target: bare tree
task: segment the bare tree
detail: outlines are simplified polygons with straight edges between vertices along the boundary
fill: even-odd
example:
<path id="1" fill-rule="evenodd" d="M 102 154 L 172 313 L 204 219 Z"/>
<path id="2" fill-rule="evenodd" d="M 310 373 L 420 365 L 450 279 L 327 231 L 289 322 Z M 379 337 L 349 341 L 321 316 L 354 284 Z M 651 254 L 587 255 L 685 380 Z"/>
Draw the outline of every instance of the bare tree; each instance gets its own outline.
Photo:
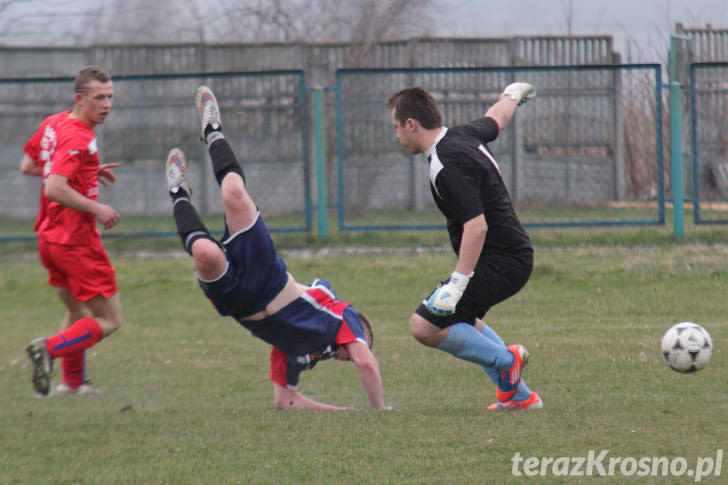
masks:
<path id="1" fill-rule="evenodd" d="M 400 38 L 424 33 L 426 13 L 433 0 L 220 0 L 218 4 L 219 12 L 209 11 L 204 21 L 212 29 L 214 38 L 243 42 L 259 41 L 278 42 L 315 42 L 338 41 L 374 42 L 388 38 Z"/>
<path id="2" fill-rule="evenodd" d="M 127 43 L 284 42 L 339 42 L 354 41 L 369 45 L 385 39 L 404 38 L 425 34 L 428 15 L 434 0 L 221 0 L 214 2 L 195 0 L 102 0 L 90 2 L 82 0 L 0 0 L 0 35 L 15 43 L 23 43 L 61 45 Z"/>
<path id="3" fill-rule="evenodd" d="M 166 43 L 190 43 L 205 42 L 204 24 L 199 15 L 199 0 L 159 0 L 152 2 L 145 0 L 105 0 L 102 6 L 98 4 L 92 8 L 95 14 L 87 16 L 84 31 L 90 33 L 86 43 L 97 44 L 129 43 L 133 44 Z"/>
<path id="4" fill-rule="evenodd" d="M 31 0 L 0 0 L 0 38 L 5 38 L 7 44 L 9 40 L 16 43 L 53 44 L 61 37 L 64 44 L 77 44 L 80 40 L 78 33 L 73 27 L 79 25 L 77 20 L 85 15 L 85 7 L 79 6 L 77 1 L 69 0 L 59 0 L 51 2 L 47 2 L 41 7 Z"/>

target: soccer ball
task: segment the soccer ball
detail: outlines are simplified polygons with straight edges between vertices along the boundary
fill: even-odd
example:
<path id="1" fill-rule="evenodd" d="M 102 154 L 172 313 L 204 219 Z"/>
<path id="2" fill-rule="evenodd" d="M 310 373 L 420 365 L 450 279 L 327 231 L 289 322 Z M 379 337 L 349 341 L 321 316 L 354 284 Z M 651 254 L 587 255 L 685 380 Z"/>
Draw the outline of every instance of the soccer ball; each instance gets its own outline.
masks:
<path id="1" fill-rule="evenodd" d="M 683 373 L 695 372 L 704 368 L 710 359 L 713 345 L 711 337 L 703 327 L 693 322 L 680 322 L 669 328 L 662 338 L 661 343 L 661 348 L 665 361 L 673 370 Z"/>

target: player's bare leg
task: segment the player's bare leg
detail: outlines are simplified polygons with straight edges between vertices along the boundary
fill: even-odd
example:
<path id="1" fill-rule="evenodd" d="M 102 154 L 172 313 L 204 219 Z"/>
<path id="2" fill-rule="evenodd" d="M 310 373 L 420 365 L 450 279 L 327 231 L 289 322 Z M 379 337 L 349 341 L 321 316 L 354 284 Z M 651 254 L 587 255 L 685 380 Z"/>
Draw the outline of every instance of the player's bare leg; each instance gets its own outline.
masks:
<path id="1" fill-rule="evenodd" d="M 85 317 L 91 316 L 91 311 L 85 304 L 74 299 L 71 293 L 67 288 L 61 287 L 57 287 L 56 290 L 57 294 L 64 305 L 66 309 L 66 313 L 60 327 L 59 331 L 67 330 L 75 321 Z"/>
<path id="2" fill-rule="evenodd" d="M 106 337 L 118 330 L 122 325 L 122 313 L 120 299 L 118 293 L 108 298 L 100 294 L 88 300 L 86 304 L 91 310 L 94 319 L 96 320 L 103 331 L 103 336 Z"/>
<path id="3" fill-rule="evenodd" d="M 252 225 L 255 221 L 258 215 L 258 210 L 245 188 L 245 185 L 242 178 L 237 173 L 229 173 L 223 180 L 221 186 L 222 197 L 226 220 L 229 230 L 231 234 L 244 230 Z"/>

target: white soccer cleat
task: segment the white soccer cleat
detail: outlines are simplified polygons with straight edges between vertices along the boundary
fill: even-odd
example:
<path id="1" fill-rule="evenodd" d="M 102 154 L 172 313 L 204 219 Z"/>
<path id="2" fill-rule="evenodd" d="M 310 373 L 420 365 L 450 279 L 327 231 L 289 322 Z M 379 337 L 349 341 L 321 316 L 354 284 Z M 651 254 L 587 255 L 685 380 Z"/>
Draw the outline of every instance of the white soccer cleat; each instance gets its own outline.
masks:
<path id="1" fill-rule="evenodd" d="M 52 396 L 63 396 L 72 395 L 76 393 L 77 389 L 74 389 L 64 382 L 61 382 L 52 394 Z"/>
<path id="2" fill-rule="evenodd" d="M 52 395 L 55 396 L 64 396 L 87 395 L 98 395 L 102 394 L 102 391 L 98 389 L 93 387 L 89 382 L 85 382 L 77 388 L 73 388 L 64 382 L 61 382 L 56 389 Z"/>
<path id="3" fill-rule="evenodd" d="M 200 116 L 201 130 L 201 140 L 206 142 L 205 131 L 209 125 L 214 129 L 219 130 L 221 126 L 220 114 L 218 104 L 215 96 L 212 90 L 208 87 L 203 85 L 197 88 L 195 98 L 195 102 Z"/>
<path id="4" fill-rule="evenodd" d="M 502 96 L 507 96 L 516 101 L 518 105 L 519 105 L 536 96 L 536 91 L 533 85 L 525 82 L 516 82 L 508 85 L 503 91 Z"/>
<path id="5" fill-rule="evenodd" d="M 170 193 L 177 193 L 181 187 L 187 194 L 191 196 L 191 190 L 188 183 L 186 175 L 186 169 L 187 161 L 185 156 L 181 149 L 175 147 L 171 149 L 168 155 L 166 163 L 166 176 Z"/>
<path id="6" fill-rule="evenodd" d="M 99 389 L 94 387 L 88 382 L 84 382 L 77 390 L 77 395 L 99 395 L 103 394 L 103 391 Z"/>

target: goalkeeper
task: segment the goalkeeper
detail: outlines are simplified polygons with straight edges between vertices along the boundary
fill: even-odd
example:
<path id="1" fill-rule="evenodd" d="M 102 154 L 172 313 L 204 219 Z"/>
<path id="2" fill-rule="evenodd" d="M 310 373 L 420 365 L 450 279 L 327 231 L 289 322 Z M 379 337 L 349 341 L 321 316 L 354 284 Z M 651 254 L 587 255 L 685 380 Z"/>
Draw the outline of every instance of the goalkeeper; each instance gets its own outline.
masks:
<path id="1" fill-rule="evenodd" d="M 398 142 L 411 154 L 426 154 L 429 164 L 431 190 L 435 203 L 446 218 L 451 244 L 457 256 L 457 264 L 449 279 L 440 284 L 420 305 L 410 319 L 410 330 L 420 343 L 449 353 L 458 358 L 480 364 L 497 386 L 497 401 L 487 409 L 511 409 L 542 408 L 542 402 L 537 393 L 531 391 L 520 377 L 529 355 L 525 347 L 520 345 L 506 346 L 496 332 L 481 319 L 491 307 L 517 293 L 529 279 L 533 265 L 533 251 L 530 241 L 515 212 L 500 173 L 497 161 L 487 146 L 509 123 L 518 105 L 535 96 L 533 85 L 519 82 L 508 85 L 498 101 L 489 108 L 483 117 L 469 124 L 448 128 L 444 126 L 439 109 L 432 95 L 420 87 L 407 88 L 396 93 L 387 101 Z"/>

